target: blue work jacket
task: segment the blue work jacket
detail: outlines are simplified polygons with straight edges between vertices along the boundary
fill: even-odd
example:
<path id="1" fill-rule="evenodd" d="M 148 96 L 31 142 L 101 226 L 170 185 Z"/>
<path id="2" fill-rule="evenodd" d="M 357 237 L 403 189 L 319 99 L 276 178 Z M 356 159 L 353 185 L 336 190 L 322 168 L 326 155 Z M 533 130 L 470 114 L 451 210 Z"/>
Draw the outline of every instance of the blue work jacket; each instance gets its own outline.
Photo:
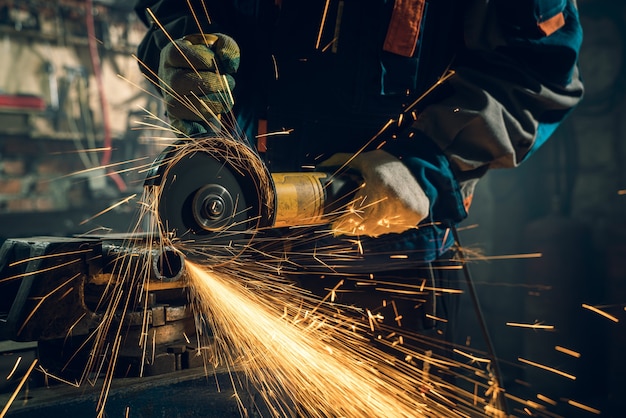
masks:
<path id="1" fill-rule="evenodd" d="M 195 18 L 186 3 L 175 0 L 139 0 L 136 11 L 150 28 L 139 49 L 139 58 L 156 74 L 160 49 L 169 41 L 162 31 L 162 27 L 175 39 L 194 32 L 224 33 L 234 38 L 241 48 L 241 66 L 235 78 L 235 111 L 240 129 L 251 139 L 261 137 L 262 143 L 254 143 L 272 172 L 314 169 L 318 163 L 335 153 L 381 148 L 401 159 L 411 170 L 431 201 L 430 214 L 415 230 L 358 240 L 359 254 L 382 263 L 392 255 L 401 253 L 418 262 L 434 260 L 450 247 L 449 228 L 466 218 L 475 184 L 489 169 L 517 166 L 542 144 L 582 98 L 583 90 L 577 67 L 582 32 L 576 7 L 572 0 L 249 0 L 212 0 L 192 1 Z M 291 134 L 264 137 L 258 134 L 283 130 Z M 398 122 L 378 136 L 380 129 L 391 119 Z M 157 25 L 144 10 L 149 7 L 159 21 Z M 350 238 L 343 243 L 356 246 Z"/>

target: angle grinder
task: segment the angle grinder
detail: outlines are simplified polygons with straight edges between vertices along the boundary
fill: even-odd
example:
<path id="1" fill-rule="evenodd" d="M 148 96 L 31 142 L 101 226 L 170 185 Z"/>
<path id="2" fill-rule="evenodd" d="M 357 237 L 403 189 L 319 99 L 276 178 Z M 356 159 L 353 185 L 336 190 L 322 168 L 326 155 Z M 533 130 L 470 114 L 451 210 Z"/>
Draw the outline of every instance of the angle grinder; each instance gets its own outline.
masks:
<path id="1" fill-rule="evenodd" d="M 167 148 L 157 158 L 145 181 L 145 186 L 151 190 L 156 200 L 158 217 L 163 230 L 181 240 L 199 240 L 212 243 L 231 242 L 233 238 L 255 233 L 261 229 L 324 224 L 347 204 L 362 182 L 358 175 L 347 172 L 338 175 L 328 172 L 304 172 L 270 173 L 258 154 L 243 141 L 224 136 L 209 136 L 178 141 Z"/>

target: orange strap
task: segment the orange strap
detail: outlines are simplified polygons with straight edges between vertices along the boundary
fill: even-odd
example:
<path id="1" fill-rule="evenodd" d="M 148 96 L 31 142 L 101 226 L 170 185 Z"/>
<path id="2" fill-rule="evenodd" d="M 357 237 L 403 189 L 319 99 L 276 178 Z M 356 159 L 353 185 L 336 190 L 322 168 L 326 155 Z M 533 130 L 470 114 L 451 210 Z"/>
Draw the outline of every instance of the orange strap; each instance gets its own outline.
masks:
<path id="1" fill-rule="evenodd" d="M 407 57 L 411 57 L 414 53 L 419 35 L 420 25 L 424 11 L 425 4 L 425 0 L 396 0 L 394 6 L 389 26 L 383 47 L 385 51 Z"/>
<path id="2" fill-rule="evenodd" d="M 544 21 L 537 23 L 539 29 L 543 32 L 545 36 L 549 36 L 561 28 L 565 25 L 565 21 L 564 14 L 561 12 L 554 16 Z"/>
<path id="3" fill-rule="evenodd" d="M 257 151 L 261 153 L 267 152 L 267 135 L 268 129 L 267 124 L 267 120 L 263 119 L 259 119 L 257 129 Z"/>

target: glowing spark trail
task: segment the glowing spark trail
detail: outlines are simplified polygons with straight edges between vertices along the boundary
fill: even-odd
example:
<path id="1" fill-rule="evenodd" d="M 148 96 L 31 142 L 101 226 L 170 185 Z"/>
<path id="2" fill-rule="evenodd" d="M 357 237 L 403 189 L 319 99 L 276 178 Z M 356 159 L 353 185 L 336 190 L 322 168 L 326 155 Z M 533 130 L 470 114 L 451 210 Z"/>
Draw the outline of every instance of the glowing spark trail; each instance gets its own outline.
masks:
<path id="1" fill-rule="evenodd" d="M 11 379 L 16 370 L 17 370 L 22 359 L 22 358 L 23 357 L 19 356 L 16 361 L 12 369 L 6 378 L 7 381 Z"/>
<path id="2" fill-rule="evenodd" d="M 6 415 L 10 407 L 20 391 L 32 372 L 38 361 L 36 358 L 32 363 L 27 371 L 20 381 L 18 385 L 6 404 L 0 413 L 0 418 L 4 418 Z"/>
<path id="3" fill-rule="evenodd" d="M 551 405 L 556 406 L 557 404 L 557 402 L 550 398 L 542 394 L 538 394 L 536 395 L 538 399 Z"/>
<path id="4" fill-rule="evenodd" d="M 560 346 L 555 346 L 555 350 L 560 352 L 571 356 L 576 358 L 580 358 L 581 356 L 581 354 L 580 353 L 570 349 Z"/>
<path id="5" fill-rule="evenodd" d="M 81 221 L 80 225 L 83 225 L 100 216 L 122 205 L 127 203 L 132 200 L 136 197 L 136 193 L 125 198 L 114 204 L 94 215 L 82 221 Z"/>
<path id="6" fill-rule="evenodd" d="M 294 412 L 306 412 L 320 417 L 333 416 L 383 416 L 393 412 L 399 416 L 409 417 L 424 416 L 425 405 L 403 393 L 392 394 L 401 386 L 385 378 L 385 373 L 377 377 L 374 371 L 377 366 L 385 368 L 384 364 L 361 364 L 361 360 L 350 348 L 342 349 L 336 344 L 331 347 L 323 336 L 328 325 L 314 317 L 299 325 L 280 319 L 280 312 L 272 313 L 252 290 L 228 283 L 228 279 L 188 262 L 191 284 L 210 319 L 228 342 L 237 344 L 232 355 L 241 357 L 250 379 L 256 379 L 265 390 L 266 399 L 276 406 L 276 399 L 269 399 L 280 394 L 294 402 Z M 415 382 L 406 382 L 408 387 L 415 386 Z M 359 344 L 358 337 L 352 342 Z M 347 404 L 343 399 L 351 399 Z"/>
<path id="7" fill-rule="evenodd" d="M 616 317 L 601 310 L 600 309 L 590 305 L 582 303 L 582 307 L 598 314 L 614 322 L 619 322 L 619 319 Z"/>
<path id="8" fill-rule="evenodd" d="M 275 298 L 260 282 L 255 286 L 239 277 L 224 275 L 187 261 L 191 287 L 198 307 L 211 325 L 222 354 L 239 363 L 248 379 L 259 388 L 264 399 L 279 416 L 307 416 L 318 417 L 341 416 L 351 417 L 392 416 L 405 417 L 458 416 L 442 403 L 456 405 L 450 398 L 454 389 L 433 379 L 427 382 L 423 380 L 422 371 L 377 348 L 347 323 L 333 323 L 333 317 L 311 312 L 323 310 L 323 306 L 307 306 L 305 295 L 295 296 L 296 288 L 288 289 L 291 293 L 291 303 L 287 293 Z M 425 385 L 431 386 L 430 394 L 437 400 L 425 396 L 421 389 Z M 455 396 L 464 397 L 463 391 L 457 390 Z"/>
<path id="9" fill-rule="evenodd" d="M 551 372 L 567 378 L 572 380 L 576 380 L 576 376 L 567 373 L 551 367 L 535 362 L 528 360 L 525 359 L 520 357 L 518 360 L 523 363 Z"/>
<path id="10" fill-rule="evenodd" d="M 576 401 L 572 400 L 567 400 L 568 404 L 594 414 L 599 415 L 601 414 L 601 411 Z"/>
<path id="11" fill-rule="evenodd" d="M 552 325 L 543 325 L 538 323 L 530 324 L 523 323 L 507 322 L 506 325 L 514 327 L 527 328 L 545 330 L 554 330 L 555 327 Z"/>

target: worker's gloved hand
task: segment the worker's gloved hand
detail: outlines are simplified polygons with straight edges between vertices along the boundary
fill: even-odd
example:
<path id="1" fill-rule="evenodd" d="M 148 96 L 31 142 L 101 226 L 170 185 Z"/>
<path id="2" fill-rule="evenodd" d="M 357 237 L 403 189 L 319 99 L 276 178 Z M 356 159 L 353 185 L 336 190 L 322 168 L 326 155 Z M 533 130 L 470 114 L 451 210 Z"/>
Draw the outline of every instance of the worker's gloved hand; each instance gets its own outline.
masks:
<path id="1" fill-rule="evenodd" d="M 236 84 L 232 75 L 238 70 L 240 59 L 240 52 L 237 43 L 225 34 L 189 35 L 168 44 L 161 51 L 158 75 L 171 125 L 186 135 L 220 130 L 219 116 L 232 110 L 233 102 L 232 90 Z"/>
<path id="2" fill-rule="evenodd" d="M 360 172 L 364 180 L 362 187 L 358 190 L 343 214 L 332 223 L 332 229 L 335 234 L 362 235 L 375 237 L 388 233 L 400 233 L 413 228 L 429 214 L 429 200 L 422 188 L 407 167 L 399 159 L 381 149 L 360 154 L 354 157 L 350 154 L 336 154 L 324 162 L 321 166 L 345 166 L 356 170 Z"/>

